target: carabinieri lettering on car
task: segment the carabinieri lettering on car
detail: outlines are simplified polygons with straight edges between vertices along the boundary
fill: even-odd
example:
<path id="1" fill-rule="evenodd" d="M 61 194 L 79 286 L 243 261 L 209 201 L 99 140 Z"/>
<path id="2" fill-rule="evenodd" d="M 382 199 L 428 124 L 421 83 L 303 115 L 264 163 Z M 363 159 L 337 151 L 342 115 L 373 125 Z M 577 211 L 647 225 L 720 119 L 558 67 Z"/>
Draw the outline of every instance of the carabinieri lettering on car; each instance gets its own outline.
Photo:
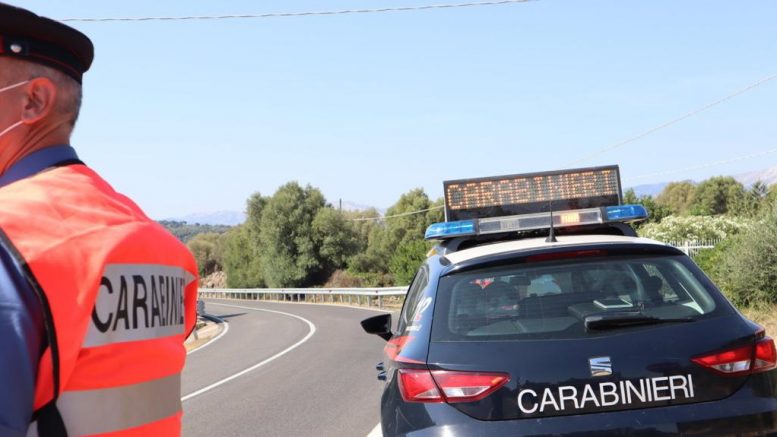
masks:
<path id="1" fill-rule="evenodd" d="M 692 375 L 688 374 L 637 379 L 639 380 L 623 380 L 616 382 L 601 382 L 597 384 L 585 384 L 581 389 L 571 385 L 545 389 L 538 391 L 531 389 L 522 389 L 518 395 L 518 406 L 523 413 L 528 415 L 550 411 L 556 412 L 565 411 L 571 408 L 581 410 L 593 407 L 608 407 L 620 405 L 629 405 L 636 402 L 647 404 L 679 399 L 692 399 L 694 395 L 693 380 Z"/>

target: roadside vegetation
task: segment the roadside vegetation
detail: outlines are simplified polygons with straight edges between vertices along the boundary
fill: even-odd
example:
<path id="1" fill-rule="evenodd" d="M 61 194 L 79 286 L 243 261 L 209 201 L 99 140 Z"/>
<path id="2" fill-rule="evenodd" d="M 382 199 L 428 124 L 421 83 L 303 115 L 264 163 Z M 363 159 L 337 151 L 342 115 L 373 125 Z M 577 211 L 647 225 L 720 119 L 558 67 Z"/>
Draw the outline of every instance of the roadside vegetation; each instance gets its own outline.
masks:
<path id="1" fill-rule="evenodd" d="M 635 198 L 633 192 L 626 195 L 648 206 L 654 216 L 650 221 L 640 226 L 638 231 L 641 236 L 674 243 L 692 240 L 716 241 L 715 248 L 704 249 L 692 255 L 694 260 L 746 316 L 766 327 L 768 333 L 777 334 L 777 184 L 767 188 L 762 182 L 747 188 L 730 177 L 715 177 L 696 185 L 689 182 L 670 183 L 657 198 Z"/>
<path id="2" fill-rule="evenodd" d="M 358 287 L 407 285 L 432 245 L 423 241 L 424 230 L 432 223 L 443 220 L 442 201 L 432 201 L 421 188 L 404 193 L 397 202 L 387 210 L 386 216 L 399 216 L 383 220 L 378 210 L 354 211 L 339 211 L 327 202 L 319 189 L 309 186 L 302 187 L 294 181 L 281 186 L 271 197 L 256 192 L 246 202 L 246 222 L 222 232 L 205 232 L 191 237 L 187 244 L 195 255 L 203 277 L 222 271 L 226 273 L 227 287 L 240 288 L 269 287 L 314 287 L 319 286 Z M 419 210 L 429 210 L 419 214 L 402 215 Z"/>
<path id="3" fill-rule="evenodd" d="M 246 202 L 247 221 L 239 226 L 208 229 L 189 237 L 187 243 L 197 259 L 203 277 L 219 272 L 226 272 L 226 286 L 237 288 L 272 287 L 362 287 L 407 285 L 432 245 L 422 240 L 424 231 L 432 223 L 443 220 L 442 199 L 433 200 L 420 188 L 403 194 L 387 211 L 384 219 L 377 210 L 355 211 L 339 211 L 328 203 L 318 188 L 288 182 L 269 197 L 256 192 Z M 693 258 L 740 309 L 760 323 L 774 326 L 771 333 L 777 330 L 777 262 L 777 185 L 767 186 L 759 182 L 747 188 L 731 177 L 714 177 L 697 184 L 685 181 L 671 183 L 657 196 L 636 196 L 632 190 L 625 192 L 624 203 L 643 203 L 650 211 L 650 219 L 636 228 L 641 236 L 675 244 L 689 241 L 713 241 L 716 247 L 695 252 Z M 175 224 L 176 233 L 192 231 L 190 226 Z"/>

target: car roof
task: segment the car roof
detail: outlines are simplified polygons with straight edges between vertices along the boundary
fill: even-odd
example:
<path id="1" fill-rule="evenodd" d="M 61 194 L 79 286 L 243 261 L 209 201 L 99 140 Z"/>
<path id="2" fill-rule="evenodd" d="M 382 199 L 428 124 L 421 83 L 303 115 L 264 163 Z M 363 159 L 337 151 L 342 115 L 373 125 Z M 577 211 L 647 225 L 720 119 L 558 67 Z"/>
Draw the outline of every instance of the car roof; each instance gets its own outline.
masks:
<path id="1" fill-rule="evenodd" d="M 545 238 L 535 238 L 496 243 L 478 246 L 446 254 L 445 258 L 453 264 L 457 264 L 479 258 L 514 252 L 533 250 L 545 248 L 554 249 L 565 246 L 572 247 L 580 245 L 605 244 L 648 244 L 662 246 L 668 246 L 664 243 L 645 238 L 611 235 L 572 235 L 570 236 L 557 236 L 557 243 L 548 243 Z"/>

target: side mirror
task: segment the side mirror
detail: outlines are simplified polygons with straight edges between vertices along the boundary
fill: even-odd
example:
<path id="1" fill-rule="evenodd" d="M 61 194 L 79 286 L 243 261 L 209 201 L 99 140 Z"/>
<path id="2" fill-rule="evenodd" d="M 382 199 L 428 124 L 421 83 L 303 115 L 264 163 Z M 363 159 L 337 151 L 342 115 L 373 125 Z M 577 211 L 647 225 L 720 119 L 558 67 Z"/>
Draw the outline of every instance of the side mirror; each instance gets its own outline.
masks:
<path id="1" fill-rule="evenodd" d="M 392 337 L 391 327 L 392 325 L 392 319 L 391 314 L 383 314 L 363 320 L 360 324 L 366 333 L 377 335 L 387 341 Z"/>

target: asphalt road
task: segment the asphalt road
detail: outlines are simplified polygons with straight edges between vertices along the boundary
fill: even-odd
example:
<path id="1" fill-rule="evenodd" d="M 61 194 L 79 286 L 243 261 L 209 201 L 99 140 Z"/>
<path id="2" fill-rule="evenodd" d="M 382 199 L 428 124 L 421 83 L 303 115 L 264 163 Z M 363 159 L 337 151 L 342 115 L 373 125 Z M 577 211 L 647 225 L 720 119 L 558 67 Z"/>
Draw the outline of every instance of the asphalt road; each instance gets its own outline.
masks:
<path id="1" fill-rule="evenodd" d="M 379 402 L 382 385 L 376 378 L 375 364 L 381 359 L 384 342 L 377 337 L 365 334 L 358 323 L 378 312 L 338 306 L 206 300 L 206 312 L 228 321 L 229 331 L 218 340 L 189 355 L 183 374 L 184 436 L 366 436 L 379 423 Z"/>

